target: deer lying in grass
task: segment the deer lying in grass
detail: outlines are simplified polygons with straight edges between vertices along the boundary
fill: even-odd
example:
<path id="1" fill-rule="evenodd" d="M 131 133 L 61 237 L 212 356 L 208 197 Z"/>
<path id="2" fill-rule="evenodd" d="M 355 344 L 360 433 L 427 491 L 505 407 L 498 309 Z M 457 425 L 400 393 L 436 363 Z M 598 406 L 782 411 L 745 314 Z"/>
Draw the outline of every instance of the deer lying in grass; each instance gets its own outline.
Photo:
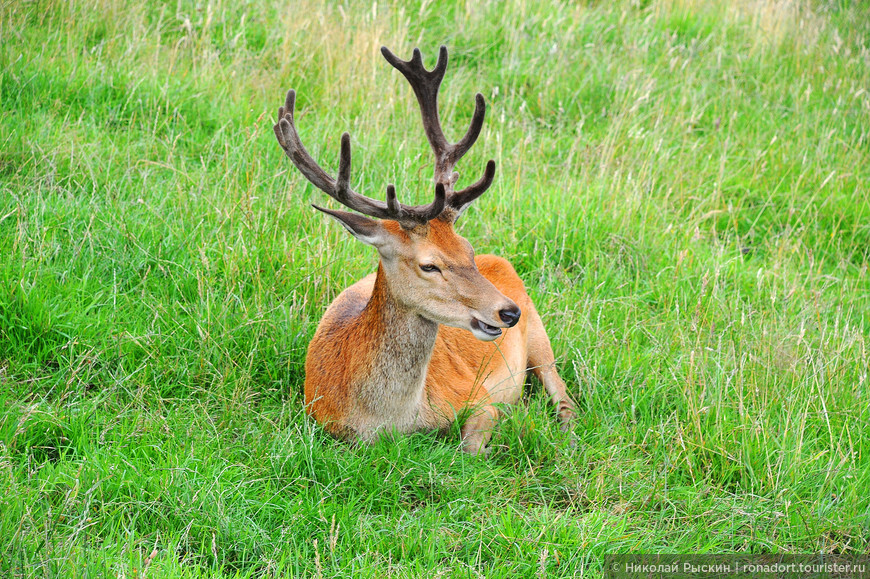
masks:
<path id="1" fill-rule="evenodd" d="M 447 66 L 447 49 L 442 46 L 435 69 L 426 71 L 418 48 L 410 61 L 402 61 L 383 46 L 383 56 L 408 79 L 419 102 L 424 130 L 435 156 L 434 199 L 429 205 L 409 206 L 399 203 L 393 184 L 386 188 L 386 203 L 362 196 L 350 188 L 351 149 L 349 133 L 342 134 L 338 176 L 334 179 L 317 164 L 302 145 L 294 123 L 295 91 L 289 91 L 274 128 L 278 141 L 292 162 L 311 183 L 357 214 L 315 207 L 335 219 L 357 239 L 378 249 L 380 259 L 377 271 L 344 290 L 327 309 L 309 346 L 306 362 L 305 398 L 308 412 L 333 435 L 350 440 L 374 441 L 381 433 L 447 429 L 463 412 L 469 415 L 461 429 L 463 450 L 473 454 L 484 452 L 498 413 L 496 403 L 514 403 L 521 397 L 526 369 L 530 369 L 543 383 L 566 429 L 573 416 L 573 405 L 557 372 L 550 341 L 525 287 L 509 262 L 493 255 L 475 256 L 470 243 L 454 231 L 455 220 L 493 183 L 495 163 L 489 160 L 482 179 L 456 192 L 454 166 L 476 141 L 483 123 L 486 104 L 479 93 L 470 127 L 462 140 L 450 145 L 442 132 L 437 109 L 437 94 Z"/>

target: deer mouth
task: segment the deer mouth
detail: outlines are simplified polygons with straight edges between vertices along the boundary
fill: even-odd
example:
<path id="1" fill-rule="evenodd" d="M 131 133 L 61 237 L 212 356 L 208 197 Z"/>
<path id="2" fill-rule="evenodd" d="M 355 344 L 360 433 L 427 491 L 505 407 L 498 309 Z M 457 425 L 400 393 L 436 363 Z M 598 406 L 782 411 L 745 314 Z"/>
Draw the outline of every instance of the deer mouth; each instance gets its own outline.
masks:
<path id="1" fill-rule="evenodd" d="M 499 328 L 488 324 L 476 318 L 472 318 L 471 325 L 472 331 L 477 334 L 479 339 L 493 339 L 498 337 L 502 334 L 502 330 Z M 478 334 L 484 334 L 483 338 Z"/>

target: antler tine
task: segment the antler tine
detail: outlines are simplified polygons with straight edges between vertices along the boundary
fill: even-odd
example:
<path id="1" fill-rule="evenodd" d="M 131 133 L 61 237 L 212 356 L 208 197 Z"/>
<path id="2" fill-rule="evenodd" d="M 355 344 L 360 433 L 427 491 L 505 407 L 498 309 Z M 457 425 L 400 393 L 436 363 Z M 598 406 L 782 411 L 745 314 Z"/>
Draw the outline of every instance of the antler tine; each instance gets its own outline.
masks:
<path id="1" fill-rule="evenodd" d="M 411 59 L 407 62 L 400 59 L 386 47 L 381 48 L 382 54 L 389 63 L 403 74 L 411 86 L 419 103 L 424 129 L 436 159 L 435 183 L 443 183 L 452 190 L 452 169 L 459 160 L 471 147 L 479 136 L 484 120 L 486 107 L 483 95 L 478 93 L 475 97 L 475 108 L 471 123 L 465 135 L 455 144 L 450 144 L 444 135 L 438 114 L 437 97 L 440 86 L 446 71 L 448 60 L 447 48 L 441 45 L 437 63 L 431 71 L 426 70 L 423 64 L 420 50 L 415 48 Z"/>
<path id="2" fill-rule="evenodd" d="M 371 199 L 355 192 L 350 188 L 351 154 L 350 135 L 346 132 L 342 134 L 339 167 L 336 180 L 325 172 L 310 155 L 302 144 L 296 129 L 294 117 L 295 99 L 295 91 L 291 89 L 287 93 L 284 106 L 279 107 L 279 119 L 273 128 L 278 142 L 296 167 L 311 183 L 345 206 L 371 217 L 397 220 L 404 228 L 412 228 L 419 224 L 428 222 L 443 211 L 445 204 L 445 194 L 442 186 L 440 193 L 437 187 L 432 204 L 419 206 L 405 206 L 398 202 L 394 187 L 390 184 L 387 189 L 387 203 Z"/>
<path id="3" fill-rule="evenodd" d="M 467 206 L 483 194 L 489 188 L 493 181 L 495 175 L 496 167 L 494 160 L 489 160 L 486 166 L 484 176 L 479 180 L 473 184 L 453 194 L 450 199 L 450 207 L 456 210 L 457 217 Z"/>
<path id="4" fill-rule="evenodd" d="M 444 135 L 438 113 L 437 98 L 439 89 L 447 68 L 448 58 L 447 48 L 441 45 L 437 62 L 432 70 L 426 70 L 423 64 L 420 50 L 415 48 L 410 60 L 404 61 L 400 59 L 386 47 L 381 48 L 382 54 L 391 65 L 402 73 L 411 85 L 419 104 L 425 133 L 435 156 L 434 182 L 444 186 L 447 194 L 447 206 L 455 210 L 450 214 L 457 215 L 470 203 L 479 196 L 491 185 L 495 171 L 495 165 L 493 161 L 488 162 L 484 177 L 472 185 L 458 192 L 453 191 L 458 175 L 452 171 L 456 164 L 470 149 L 476 141 L 482 129 L 486 111 L 484 96 L 478 92 L 475 96 L 475 108 L 470 125 L 464 136 L 454 144 L 449 143 Z"/>
<path id="5" fill-rule="evenodd" d="M 404 205 L 398 202 L 395 191 L 395 187 L 390 183 L 387 187 L 387 204 L 388 208 L 391 213 L 391 218 L 402 223 L 408 221 L 415 225 L 421 223 L 425 223 L 437 217 L 443 212 L 446 205 L 446 195 L 444 186 L 440 184 L 436 185 L 435 196 L 433 202 L 427 205 L 409 206 Z"/>
<path id="6" fill-rule="evenodd" d="M 458 161 L 473 145 L 476 141 L 482 128 L 484 120 L 486 108 L 484 97 L 480 92 L 475 95 L 475 108 L 469 128 L 463 138 L 455 144 L 455 160 Z"/>
<path id="7" fill-rule="evenodd" d="M 406 77 L 417 97 L 423 119 L 424 129 L 437 158 L 444 154 L 449 146 L 441 128 L 437 108 L 437 94 L 445 73 L 447 65 L 447 50 L 445 46 L 441 46 L 438 61 L 432 71 L 427 71 L 422 62 L 422 55 L 418 47 L 414 49 L 412 57 L 408 62 L 400 59 L 386 47 L 382 46 L 381 51 L 386 60 Z"/>
<path id="8" fill-rule="evenodd" d="M 335 181 L 320 168 L 303 146 L 296 130 L 294 121 L 295 91 L 291 89 L 287 94 L 284 106 L 279 107 L 279 120 L 273 128 L 278 141 L 287 155 L 295 165 L 312 184 L 331 195 L 335 187 Z"/>

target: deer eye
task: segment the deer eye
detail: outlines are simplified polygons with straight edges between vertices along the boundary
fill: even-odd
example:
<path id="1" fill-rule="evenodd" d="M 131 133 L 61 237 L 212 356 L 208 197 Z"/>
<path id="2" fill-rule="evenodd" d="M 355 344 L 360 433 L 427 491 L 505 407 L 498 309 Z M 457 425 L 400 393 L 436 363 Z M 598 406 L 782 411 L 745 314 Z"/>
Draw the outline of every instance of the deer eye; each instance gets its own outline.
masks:
<path id="1" fill-rule="evenodd" d="M 428 273 L 435 272 L 440 272 L 439 268 L 433 264 L 422 264 L 419 266 L 421 270 Z"/>

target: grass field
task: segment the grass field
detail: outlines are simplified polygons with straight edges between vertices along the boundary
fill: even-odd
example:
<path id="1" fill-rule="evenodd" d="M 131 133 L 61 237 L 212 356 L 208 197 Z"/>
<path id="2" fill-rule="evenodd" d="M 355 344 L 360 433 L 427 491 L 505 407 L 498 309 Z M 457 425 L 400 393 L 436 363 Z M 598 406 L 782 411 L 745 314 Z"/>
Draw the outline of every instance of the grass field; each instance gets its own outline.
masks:
<path id="1" fill-rule="evenodd" d="M 0 14 L 0 571 L 2 577 L 524 577 L 601 576 L 603 554 L 635 552 L 870 553 L 870 278 L 870 9 L 860 2 L 787 0 L 689 1 L 390 3 L 57 1 L 3 1 Z M 562 433 L 539 385 L 498 425 L 489 461 L 458 453 L 458 436 L 415 435 L 355 448 L 333 441 L 304 416 L 302 393 L 306 345 L 331 298 L 376 267 L 375 254 L 308 205 L 329 202 L 294 169 L 275 141 L 272 125 L 287 88 L 297 89 L 298 130 L 312 154 L 334 172 L 341 132 L 352 132 L 356 189 L 380 199 L 391 181 L 408 204 L 429 201 L 432 165 L 412 91 L 378 53 L 384 44 L 406 59 L 417 45 L 431 67 L 441 43 L 452 56 L 441 94 L 441 114 L 449 139 L 466 130 L 478 90 L 490 105 L 481 139 L 460 165 L 462 185 L 477 179 L 489 157 L 498 161 L 497 181 L 458 224 L 475 248 L 511 259 L 538 305 L 580 416 L 570 436 Z"/>

